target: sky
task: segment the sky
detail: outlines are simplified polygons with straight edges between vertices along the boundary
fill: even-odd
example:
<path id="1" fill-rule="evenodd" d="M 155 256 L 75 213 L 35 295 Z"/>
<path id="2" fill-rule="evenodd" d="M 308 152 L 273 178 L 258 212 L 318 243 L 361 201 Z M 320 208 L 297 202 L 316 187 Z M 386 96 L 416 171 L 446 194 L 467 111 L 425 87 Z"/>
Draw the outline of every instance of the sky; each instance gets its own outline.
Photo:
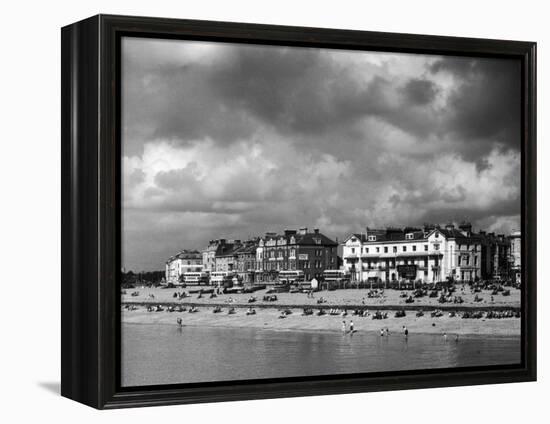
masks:
<path id="1" fill-rule="evenodd" d="M 204 249 L 209 240 L 218 238 L 239 239 L 301 227 L 318 228 L 330 238 L 341 240 L 366 228 L 468 220 L 475 228 L 504 233 L 520 228 L 520 62 L 512 60 L 320 49 L 125 37 L 122 42 L 122 134 L 123 170 L 122 217 L 123 223 L 122 266 L 136 271 L 162 269 L 167 258 L 183 249 Z"/>

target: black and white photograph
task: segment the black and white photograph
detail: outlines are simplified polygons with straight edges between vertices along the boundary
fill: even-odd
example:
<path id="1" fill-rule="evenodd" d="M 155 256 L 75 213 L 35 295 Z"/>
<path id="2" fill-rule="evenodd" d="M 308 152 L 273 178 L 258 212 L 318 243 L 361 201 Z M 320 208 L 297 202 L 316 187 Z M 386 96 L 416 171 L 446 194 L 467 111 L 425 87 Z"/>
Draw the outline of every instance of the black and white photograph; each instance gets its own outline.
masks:
<path id="1" fill-rule="evenodd" d="M 516 365 L 522 361 L 522 282 L 521 60 L 510 58 L 422 54 L 124 36 L 121 41 L 121 277 L 120 281 L 121 386 L 126 387 L 342 375 Z"/>

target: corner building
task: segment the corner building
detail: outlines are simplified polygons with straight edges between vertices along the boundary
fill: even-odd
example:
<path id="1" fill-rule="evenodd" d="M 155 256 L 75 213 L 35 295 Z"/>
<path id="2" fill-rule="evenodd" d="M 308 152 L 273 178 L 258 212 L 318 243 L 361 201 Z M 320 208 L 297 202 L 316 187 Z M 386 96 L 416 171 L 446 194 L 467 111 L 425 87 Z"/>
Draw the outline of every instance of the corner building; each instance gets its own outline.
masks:
<path id="1" fill-rule="evenodd" d="M 309 233 L 307 228 L 302 228 L 298 230 L 285 230 L 284 234 L 268 233 L 259 239 L 256 251 L 256 275 L 255 282 L 259 284 L 275 284 L 279 282 L 279 271 L 303 271 L 304 281 L 309 281 L 314 278 L 321 278 L 325 269 L 337 269 L 337 243 L 326 236 L 317 229 Z"/>
<path id="2" fill-rule="evenodd" d="M 405 279 L 430 283 L 444 281 L 450 278 L 457 280 L 467 281 L 482 277 L 482 239 L 479 234 L 472 234 L 470 224 L 464 223 L 457 228 L 451 223 L 443 228 L 439 226 L 425 226 L 421 228 L 407 227 L 409 228 L 366 229 L 365 233 L 351 234 L 343 244 L 343 268 L 349 272 L 352 281 L 366 282 L 374 280 L 391 282 Z"/>

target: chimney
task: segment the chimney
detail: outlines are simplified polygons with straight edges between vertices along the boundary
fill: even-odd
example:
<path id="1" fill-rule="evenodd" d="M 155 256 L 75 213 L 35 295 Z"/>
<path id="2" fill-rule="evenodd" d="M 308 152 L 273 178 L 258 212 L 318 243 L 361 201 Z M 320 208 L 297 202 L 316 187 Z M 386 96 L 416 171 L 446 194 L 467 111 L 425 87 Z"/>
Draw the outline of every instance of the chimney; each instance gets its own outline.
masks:
<path id="1" fill-rule="evenodd" d="M 445 229 L 449 231 L 455 230 L 454 229 L 455 227 L 453 223 L 450 222 L 446 224 Z"/>
<path id="2" fill-rule="evenodd" d="M 306 228 L 308 227 L 303 227 L 298 230 L 298 234 L 300 235 L 304 235 L 307 234 L 308 229 Z"/>
<path id="3" fill-rule="evenodd" d="M 288 229 L 284 230 L 284 232 L 285 236 L 289 236 L 294 235 L 296 234 L 296 230 L 291 230 Z"/>
<path id="4" fill-rule="evenodd" d="M 463 221 L 459 226 L 459 228 L 464 235 L 469 236 L 471 235 L 472 231 L 472 227 L 471 223 Z"/>
<path id="5" fill-rule="evenodd" d="M 317 228 L 315 228 L 314 231 L 315 234 L 319 234 L 319 229 Z"/>

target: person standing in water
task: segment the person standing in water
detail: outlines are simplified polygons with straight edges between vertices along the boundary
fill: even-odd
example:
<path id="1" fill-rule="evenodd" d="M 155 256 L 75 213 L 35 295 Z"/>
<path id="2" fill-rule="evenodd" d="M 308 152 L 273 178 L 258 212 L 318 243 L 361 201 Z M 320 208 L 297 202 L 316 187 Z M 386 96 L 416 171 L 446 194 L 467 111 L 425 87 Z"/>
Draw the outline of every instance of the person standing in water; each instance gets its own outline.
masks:
<path id="1" fill-rule="evenodd" d="M 349 330 L 351 334 L 352 333 L 354 332 L 354 324 L 352 319 L 350 322 Z"/>
<path id="2" fill-rule="evenodd" d="M 344 319 L 342 322 L 342 332 L 345 333 L 346 331 L 346 322 Z"/>
<path id="3" fill-rule="evenodd" d="M 407 339 L 408 335 L 408 330 L 406 326 L 403 326 L 405 338 L 406 337 Z"/>

